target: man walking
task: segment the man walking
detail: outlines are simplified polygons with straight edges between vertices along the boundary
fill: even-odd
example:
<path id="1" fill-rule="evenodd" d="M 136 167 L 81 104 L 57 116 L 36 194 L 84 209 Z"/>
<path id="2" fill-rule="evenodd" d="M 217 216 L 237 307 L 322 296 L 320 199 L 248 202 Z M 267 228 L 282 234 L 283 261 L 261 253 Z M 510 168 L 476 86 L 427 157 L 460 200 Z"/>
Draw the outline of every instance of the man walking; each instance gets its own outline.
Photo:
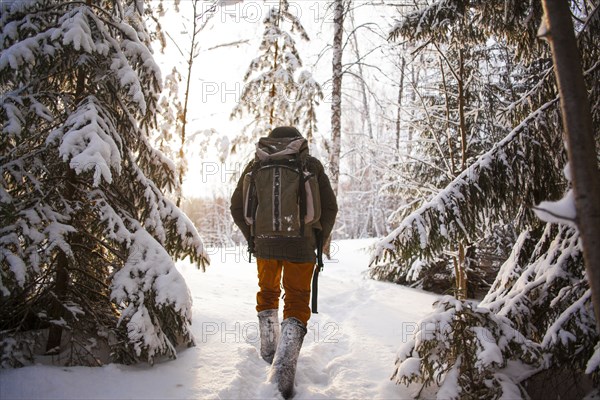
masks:
<path id="1" fill-rule="evenodd" d="M 234 221 L 246 238 L 250 251 L 255 254 L 258 271 L 257 307 L 261 342 L 261 357 L 272 364 L 270 378 L 276 382 L 284 398 L 290 398 L 293 394 L 296 365 L 311 313 L 309 305 L 312 277 L 316 261 L 315 250 L 326 242 L 332 230 L 337 213 L 336 198 L 322 164 L 316 158 L 309 156 L 306 141 L 295 127 L 279 127 L 272 130 L 268 137 L 258 142 L 256 158 L 247 165 L 231 198 L 231 211 Z M 282 324 L 279 332 L 278 312 L 282 278 L 285 293 Z"/>

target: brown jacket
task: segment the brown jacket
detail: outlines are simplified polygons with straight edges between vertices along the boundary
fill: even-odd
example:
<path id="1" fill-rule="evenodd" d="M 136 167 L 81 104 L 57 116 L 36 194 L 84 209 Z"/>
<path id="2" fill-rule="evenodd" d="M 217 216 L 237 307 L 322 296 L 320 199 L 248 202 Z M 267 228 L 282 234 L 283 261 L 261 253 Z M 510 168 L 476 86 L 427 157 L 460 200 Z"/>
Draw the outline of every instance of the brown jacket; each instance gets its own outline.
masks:
<path id="1" fill-rule="evenodd" d="M 331 233 L 338 210 L 336 199 L 329 180 L 320 161 L 310 155 L 307 159 L 307 169 L 317 177 L 319 186 L 321 207 L 320 229 L 308 229 L 303 238 L 281 238 L 255 239 L 254 248 L 254 254 L 258 258 L 287 260 L 293 262 L 315 262 L 316 258 L 315 254 L 317 239 L 316 235 L 320 235 L 324 243 Z M 243 176 L 250 171 L 253 161 L 251 161 L 245 168 L 232 195 L 230 210 L 235 223 L 240 229 L 249 243 L 251 239 L 251 227 L 245 223 L 243 208 Z"/>

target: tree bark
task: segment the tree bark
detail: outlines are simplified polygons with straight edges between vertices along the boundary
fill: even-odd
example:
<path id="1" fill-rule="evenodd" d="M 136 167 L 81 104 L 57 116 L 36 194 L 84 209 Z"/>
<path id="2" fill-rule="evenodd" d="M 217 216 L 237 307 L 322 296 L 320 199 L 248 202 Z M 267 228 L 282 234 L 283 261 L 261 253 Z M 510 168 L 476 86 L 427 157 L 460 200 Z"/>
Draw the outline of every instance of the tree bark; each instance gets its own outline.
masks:
<path id="1" fill-rule="evenodd" d="M 275 107 L 273 99 L 276 97 L 277 93 L 276 94 L 277 89 L 275 83 L 273 83 L 270 90 L 269 96 L 272 101 L 269 114 L 269 125 L 274 129 L 275 117 Z M 274 54 L 273 67 L 273 71 L 276 71 L 278 67 L 277 63 L 279 55 L 279 46 L 277 40 L 274 45 Z"/>
<path id="2" fill-rule="evenodd" d="M 59 321 L 63 318 L 64 314 L 63 302 L 68 289 L 68 285 L 69 277 L 68 273 L 69 265 L 69 260 L 67 255 L 61 250 L 57 254 L 56 262 L 55 285 L 54 283 L 53 293 L 55 297 L 52 301 L 49 311 L 50 317 L 53 321 Z M 62 333 L 63 329 L 61 325 L 57 324 L 52 324 L 49 328 L 48 337 L 46 347 L 46 354 L 52 355 L 60 353 L 60 347 L 62 339 Z"/>
<path id="3" fill-rule="evenodd" d="M 365 124 L 367 128 L 369 137 L 371 139 L 373 139 L 373 131 L 368 100 L 365 78 L 360 52 L 355 26 L 354 19 L 354 15 L 351 11 L 349 15 L 350 15 L 352 34 L 351 42 L 353 51 L 356 58 L 357 65 L 358 69 L 359 80 L 359 84 L 361 92 L 363 107 L 363 129 Z"/>
<path id="4" fill-rule="evenodd" d="M 198 0 L 194 0 L 192 5 L 193 7 L 193 15 L 192 36 L 189 54 L 187 63 L 188 63 L 186 90 L 184 96 L 184 107 L 181 119 L 182 126 L 181 133 L 181 140 L 179 152 L 179 169 L 178 173 L 179 189 L 176 204 L 180 208 L 182 196 L 182 189 L 183 179 L 186 172 L 185 166 L 185 146 L 187 121 L 188 105 L 190 94 L 190 84 L 191 80 L 193 63 L 195 58 L 196 42 L 196 37 L 198 33 L 197 24 L 197 6 Z"/>
<path id="5" fill-rule="evenodd" d="M 467 129 L 465 117 L 465 110 L 464 71 L 464 62 L 463 51 L 462 48 L 459 52 L 459 70 L 457 82 L 458 84 L 458 107 L 460 128 L 461 144 L 461 172 L 466 169 L 467 147 Z"/>
<path id="6" fill-rule="evenodd" d="M 563 123 L 566 135 L 566 145 L 570 165 L 577 217 L 576 222 L 581 238 L 586 271 L 592 293 L 592 298 L 598 331 L 600 332 L 600 179 L 594 140 L 590 107 L 582 71 L 581 60 L 575 37 L 573 23 L 567 0 L 542 0 L 545 14 L 546 33 L 545 38 L 549 41 L 553 56 L 554 68 L 559 90 Z"/>
<path id="7" fill-rule="evenodd" d="M 445 71 L 443 65 L 442 58 L 440 55 L 440 68 L 443 88 L 444 92 L 445 100 L 446 134 L 448 142 L 448 146 L 450 162 L 450 175 L 454 177 L 456 172 L 456 167 L 454 157 L 452 138 L 450 131 L 450 103 L 449 90 L 446 82 Z"/>
<path id="8" fill-rule="evenodd" d="M 400 79 L 398 93 L 397 108 L 396 131 L 396 141 L 397 161 L 400 162 L 400 154 L 401 132 L 401 122 L 402 104 L 404 84 L 405 59 L 401 54 L 400 59 L 401 59 L 400 72 Z"/>
<path id="9" fill-rule="evenodd" d="M 409 106 L 411 110 L 410 113 L 410 118 L 408 126 L 407 149 L 407 153 L 408 155 L 412 154 L 413 144 L 413 136 L 415 128 L 414 129 L 413 121 L 415 117 L 415 112 L 414 105 L 416 100 L 417 94 L 417 87 L 419 87 L 420 75 L 420 70 L 416 69 L 413 63 L 411 70 L 411 81 L 410 85 L 412 88 L 410 95 L 410 102 Z M 423 54 L 421 54 L 421 62 L 423 62 Z"/>
<path id="10" fill-rule="evenodd" d="M 342 112 L 341 108 L 342 88 L 342 44 L 343 34 L 344 12 L 343 0 L 334 0 L 333 4 L 334 16 L 333 20 L 334 26 L 333 47 L 332 76 L 332 100 L 331 111 L 332 147 L 330 157 L 330 178 L 333 191 L 337 196 L 339 183 L 341 143 L 341 116 Z"/>
<path id="11" fill-rule="evenodd" d="M 59 250 L 56 259 L 56 263 L 55 280 L 53 289 L 53 293 L 55 297 L 49 308 L 50 318 L 54 321 L 60 321 L 64 315 L 63 302 L 67 294 L 69 281 L 69 260 L 68 256 L 63 250 Z M 52 324 L 49 328 L 48 337 L 46 345 L 46 354 L 59 354 L 61 345 L 63 326 L 56 324 Z M 70 203 L 74 200 L 76 177 L 75 171 L 67 164 L 67 170 L 65 174 L 65 185 L 63 194 L 66 201 Z M 77 79 L 75 89 L 75 102 L 79 103 L 82 99 L 86 86 L 86 74 L 84 70 L 80 69 L 77 75 Z M 70 245 L 72 241 L 72 235 L 68 234 L 66 238 Z M 93 2 L 90 0 L 86 0 L 86 4 L 89 8 Z"/>
<path id="12" fill-rule="evenodd" d="M 462 242 L 459 242 L 458 253 L 458 275 L 457 280 L 458 284 L 457 291 L 457 298 L 460 300 L 467 300 L 467 265 L 465 248 Z"/>
<path id="13" fill-rule="evenodd" d="M 52 321 L 59 321 L 65 316 L 63 303 L 66 298 L 69 287 L 69 276 L 70 262 L 69 257 L 61 248 L 58 252 L 56 259 L 55 279 L 52 292 L 54 296 L 52 303 L 49 308 L 49 316 Z M 60 351 L 60 347 L 62 339 L 63 327 L 58 324 L 51 324 L 49 327 L 48 337 L 46 345 L 46 354 L 58 354 Z M 67 170 L 65 174 L 64 181 L 65 186 L 63 194 L 64 200 L 70 204 L 75 200 L 76 172 L 67 164 Z M 80 101 L 85 88 L 86 73 L 81 70 L 78 75 L 76 86 L 76 102 Z M 70 247 L 77 240 L 77 234 L 70 233 L 66 235 L 66 240 Z"/>

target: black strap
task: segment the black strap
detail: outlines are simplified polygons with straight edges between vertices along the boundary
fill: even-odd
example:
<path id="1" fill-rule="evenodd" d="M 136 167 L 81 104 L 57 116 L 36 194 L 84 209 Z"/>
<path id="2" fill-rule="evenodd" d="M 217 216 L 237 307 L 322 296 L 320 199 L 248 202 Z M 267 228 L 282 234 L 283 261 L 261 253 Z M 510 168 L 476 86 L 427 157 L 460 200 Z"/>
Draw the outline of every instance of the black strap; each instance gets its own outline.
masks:
<path id="1" fill-rule="evenodd" d="M 248 217 L 251 217 L 253 222 L 251 227 L 250 238 L 248 245 L 249 262 L 252 262 L 252 254 L 254 251 L 254 236 L 256 228 L 256 220 L 257 198 L 255 181 L 256 173 L 260 167 L 260 163 L 255 159 L 251 168 L 250 186 L 249 190 L 250 190 L 248 205 L 246 212 Z"/>
<path id="2" fill-rule="evenodd" d="M 318 314 L 317 306 L 318 288 L 318 277 L 320 270 L 321 269 L 317 266 L 314 271 L 312 281 L 312 296 L 311 309 L 313 314 Z"/>
<path id="3" fill-rule="evenodd" d="M 246 217 L 253 218 L 254 220 L 255 214 L 254 216 L 255 205 L 256 189 L 255 185 L 254 178 L 252 175 L 250 179 L 249 195 L 248 202 L 244 211 Z"/>
<path id="4" fill-rule="evenodd" d="M 312 298 L 311 307 L 312 313 L 316 314 L 318 313 L 318 309 L 317 305 L 318 301 L 318 274 L 322 271 L 324 266 L 323 261 L 323 242 L 322 237 L 320 231 L 317 234 L 317 265 L 314 271 L 312 281 Z"/>
<path id="5" fill-rule="evenodd" d="M 300 235 L 304 237 L 305 219 L 307 212 L 305 180 L 304 171 L 304 164 L 300 158 L 300 154 L 297 154 L 297 161 L 299 173 L 299 186 L 298 191 L 299 201 Z"/>

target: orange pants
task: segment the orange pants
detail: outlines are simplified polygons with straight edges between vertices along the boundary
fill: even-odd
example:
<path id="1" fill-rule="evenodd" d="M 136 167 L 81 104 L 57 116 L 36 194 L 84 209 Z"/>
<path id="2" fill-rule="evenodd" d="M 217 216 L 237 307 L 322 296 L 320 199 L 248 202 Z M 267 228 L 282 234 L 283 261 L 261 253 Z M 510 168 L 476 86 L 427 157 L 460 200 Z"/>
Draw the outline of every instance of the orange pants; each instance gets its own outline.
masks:
<path id="1" fill-rule="evenodd" d="M 282 270 L 283 272 L 283 286 L 285 293 L 283 315 L 284 319 L 294 317 L 301 321 L 305 326 L 309 320 L 311 312 L 309 304 L 311 289 L 311 281 L 314 269 L 314 263 L 295 263 L 287 261 L 257 258 L 258 276 L 260 290 L 257 294 L 257 312 L 272 309 L 278 309 L 279 301 Z"/>

